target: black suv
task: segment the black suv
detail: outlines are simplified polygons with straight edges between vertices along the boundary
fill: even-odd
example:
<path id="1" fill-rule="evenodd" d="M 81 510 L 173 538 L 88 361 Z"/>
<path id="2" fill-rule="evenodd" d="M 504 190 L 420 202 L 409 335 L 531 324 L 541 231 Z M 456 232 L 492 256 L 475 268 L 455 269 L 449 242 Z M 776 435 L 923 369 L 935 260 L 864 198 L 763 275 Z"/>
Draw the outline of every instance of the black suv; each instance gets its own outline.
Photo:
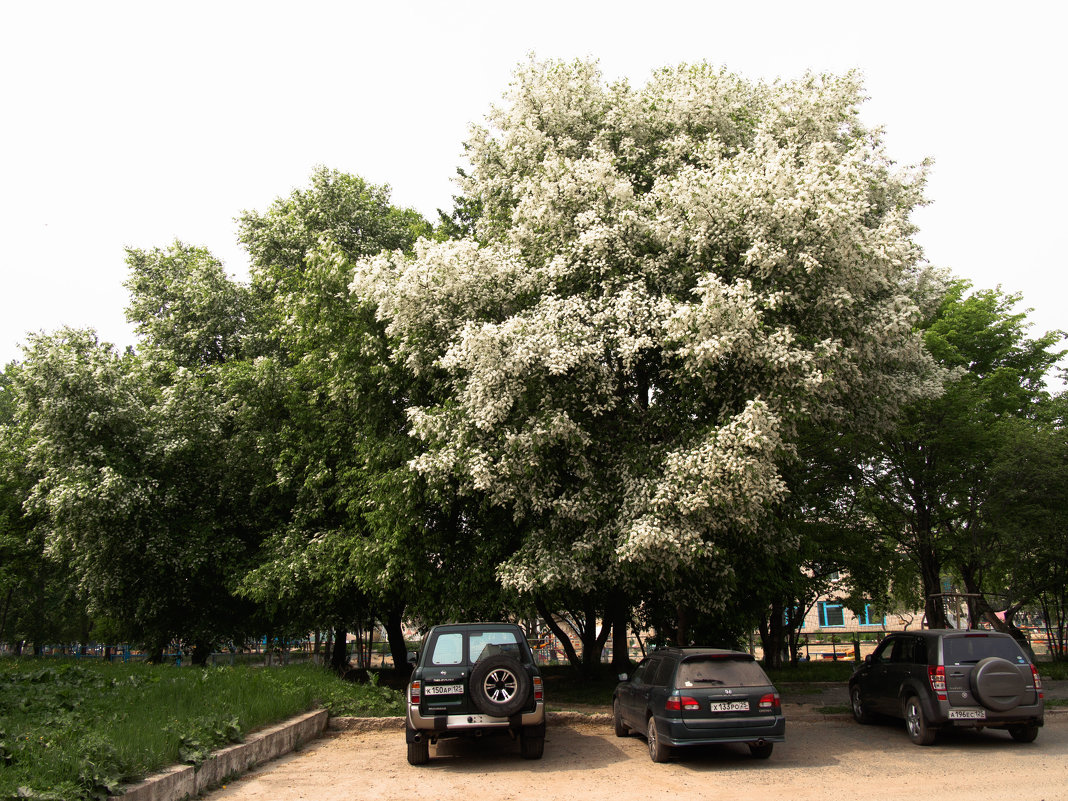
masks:
<path id="1" fill-rule="evenodd" d="M 544 746 L 545 712 L 542 680 L 523 632 L 517 625 L 499 623 L 469 623 L 436 626 L 429 632 L 417 657 L 408 690 L 406 737 L 409 764 L 420 765 L 429 762 L 429 745 L 444 737 L 508 734 L 519 739 L 521 755 L 529 760 L 541 758 Z"/>
<path id="2" fill-rule="evenodd" d="M 893 634 L 885 638 L 848 681 L 853 716 L 859 723 L 869 723 L 877 714 L 903 718 L 911 741 L 920 745 L 931 745 L 942 727 L 1005 728 L 1017 742 L 1033 742 L 1044 721 L 1044 700 L 1039 674 L 1015 640 L 1009 634 L 975 630 L 923 630 Z"/>

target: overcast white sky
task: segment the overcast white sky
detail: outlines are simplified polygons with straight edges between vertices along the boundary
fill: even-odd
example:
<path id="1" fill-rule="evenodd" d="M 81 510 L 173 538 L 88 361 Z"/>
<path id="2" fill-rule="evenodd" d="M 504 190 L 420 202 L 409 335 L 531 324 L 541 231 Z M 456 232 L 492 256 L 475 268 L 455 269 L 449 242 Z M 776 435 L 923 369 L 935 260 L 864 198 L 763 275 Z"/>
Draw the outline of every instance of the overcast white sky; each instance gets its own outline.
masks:
<path id="1" fill-rule="evenodd" d="M 235 217 L 304 185 L 319 163 L 391 185 L 394 204 L 413 207 L 431 219 L 450 206 L 466 128 L 499 99 L 515 66 L 532 50 L 539 58 L 597 57 L 608 79 L 626 76 L 640 85 L 655 67 L 703 59 L 751 78 L 796 77 L 807 70 L 839 72 L 858 67 L 867 79 L 866 121 L 886 127 L 889 154 L 904 164 L 933 158 L 928 205 L 915 216 L 928 259 L 984 286 L 1022 292 L 1037 331 L 1068 328 L 1065 231 L 1068 160 L 1064 122 L 1068 4 L 1049 2 L 673 2 L 393 2 L 101 2 L 4 2 L 0 11 L 0 365 L 18 357 L 27 331 L 89 325 L 118 346 L 134 343 L 126 318 L 124 246 L 166 246 L 176 239 L 209 247 L 237 277 L 246 277 L 248 261 L 236 241 Z"/>

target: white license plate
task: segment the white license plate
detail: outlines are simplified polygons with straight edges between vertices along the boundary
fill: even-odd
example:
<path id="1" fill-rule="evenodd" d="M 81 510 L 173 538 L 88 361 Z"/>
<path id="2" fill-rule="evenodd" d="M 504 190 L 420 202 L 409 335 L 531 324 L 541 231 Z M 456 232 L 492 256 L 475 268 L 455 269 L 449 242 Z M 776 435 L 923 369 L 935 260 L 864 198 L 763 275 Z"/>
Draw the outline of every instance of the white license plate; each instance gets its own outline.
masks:
<path id="1" fill-rule="evenodd" d="M 982 720 L 986 719 L 986 711 L 982 709 L 952 709 L 948 711 L 948 719 L 953 720 Z"/>
<path id="2" fill-rule="evenodd" d="M 742 712 L 749 711 L 749 705 L 748 701 L 735 701 L 731 702 L 711 702 L 710 709 L 711 712 Z"/>
<path id="3" fill-rule="evenodd" d="M 463 684 L 448 684 L 446 685 L 430 685 L 423 688 L 426 695 L 454 695 L 463 693 Z"/>

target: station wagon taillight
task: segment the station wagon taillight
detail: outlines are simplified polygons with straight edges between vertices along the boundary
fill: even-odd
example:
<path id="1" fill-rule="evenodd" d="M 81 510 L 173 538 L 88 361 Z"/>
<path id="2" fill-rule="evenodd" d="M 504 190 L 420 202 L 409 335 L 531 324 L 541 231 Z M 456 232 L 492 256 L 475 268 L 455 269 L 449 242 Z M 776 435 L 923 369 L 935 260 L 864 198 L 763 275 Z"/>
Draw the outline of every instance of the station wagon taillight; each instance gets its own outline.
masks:
<path id="1" fill-rule="evenodd" d="M 412 681 L 409 689 L 410 703 L 416 705 L 420 703 L 421 695 L 421 681 L 415 680 L 417 681 Z"/>
<path id="2" fill-rule="evenodd" d="M 781 707 L 781 700 L 780 695 L 777 693 L 769 693 L 762 696 L 759 701 L 758 708 L 763 711 L 769 711 L 777 709 Z"/>
<path id="3" fill-rule="evenodd" d="M 665 705 L 665 710 L 677 712 L 684 710 L 689 711 L 696 711 L 700 709 L 700 704 L 696 699 L 686 696 L 669 696 Z"/>
<path id="4" fill-rule="evenodd" d="M 928 668 L 929 681 L 932 689 L 937 695 L 938 700 L 947 700 L 945 670 L 944 666 L 940 666 L 929 665 Z"/>

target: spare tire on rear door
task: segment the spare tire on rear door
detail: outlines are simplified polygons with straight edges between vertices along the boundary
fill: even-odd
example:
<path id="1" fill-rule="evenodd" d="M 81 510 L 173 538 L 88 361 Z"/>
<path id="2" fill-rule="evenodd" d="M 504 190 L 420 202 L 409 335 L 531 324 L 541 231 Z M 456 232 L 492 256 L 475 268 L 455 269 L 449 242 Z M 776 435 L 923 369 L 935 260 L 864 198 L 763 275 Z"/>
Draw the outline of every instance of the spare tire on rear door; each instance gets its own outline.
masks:
<path id="1" fill-rule="evenodd" d="M 975 696 L 989 710 L 1005 712 L 1013 709 L 1022 703 L 1026 685 L 1024 678 L 1018 666 L 1007 660 L 999 657 L 988 657 L 978 662 L 973 669 L 971 676 L 972 689 Z"/>
<path id="2" fill-rule="evenodd" d="M 531 678 L 519 661 L 510 656 L 501 654 L 487 657 L 477 662 L 471 672 L 469 683 L 469 691 L 472 702 L 482 712 L 488 715 L 503 717 L 509 717 L 523 710 L 529 703 L 532 686 Z"/>

